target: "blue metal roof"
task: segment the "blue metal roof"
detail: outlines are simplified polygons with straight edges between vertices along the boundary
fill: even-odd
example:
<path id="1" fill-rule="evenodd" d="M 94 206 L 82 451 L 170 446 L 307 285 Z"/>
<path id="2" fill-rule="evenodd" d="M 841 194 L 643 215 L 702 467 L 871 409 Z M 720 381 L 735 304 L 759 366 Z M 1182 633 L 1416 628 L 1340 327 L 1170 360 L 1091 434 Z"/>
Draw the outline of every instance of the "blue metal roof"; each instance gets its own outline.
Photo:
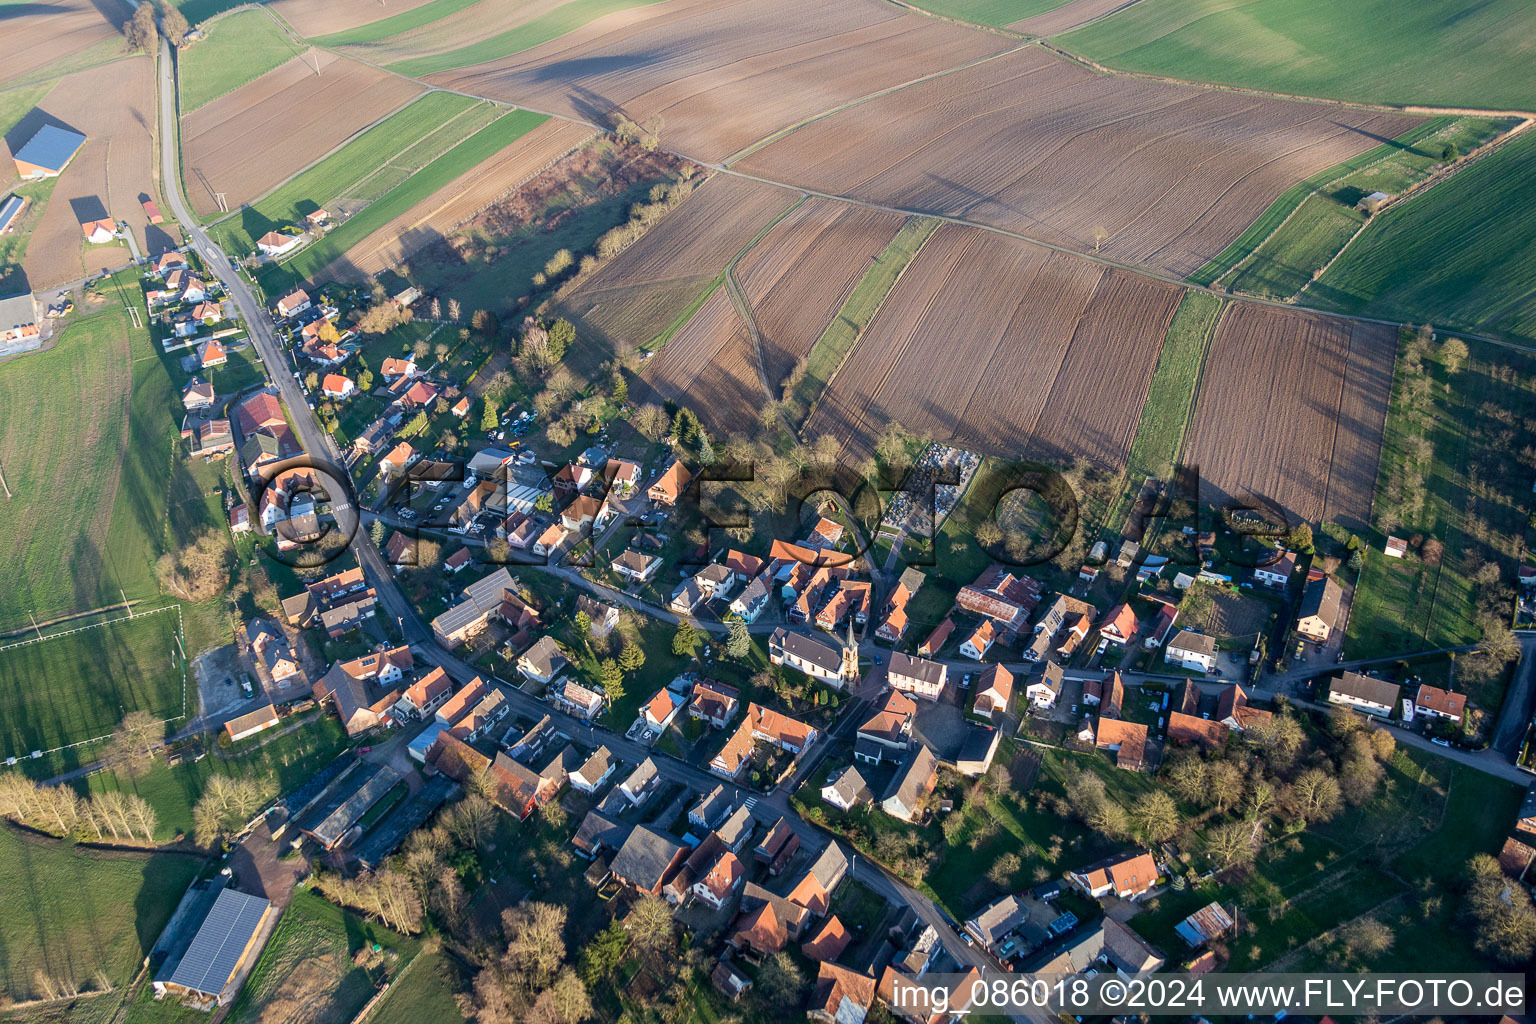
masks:
<path id="1" fill-rule="evenodd" d="M 266 899 L 226 889 L 221 891 L 185 953 L 170 976 L 159 980 L 210 996 L 217 996 L 228 982 L 247 946 L 255 934 L 270 904 Z"/>
<path id="2" fill-rule="evenodd" d="M 55 171 L 61 170 L 85 142 L 85 135 L 52 125 L 45 125 L 13 156 L 17 160 Z"/>
<path id="3" fill-rule="evenodd" d="M 22 196 L 12 195 L 0 207 L 0 232 L 6 231 L 18 215 L 24 203 Z"/>

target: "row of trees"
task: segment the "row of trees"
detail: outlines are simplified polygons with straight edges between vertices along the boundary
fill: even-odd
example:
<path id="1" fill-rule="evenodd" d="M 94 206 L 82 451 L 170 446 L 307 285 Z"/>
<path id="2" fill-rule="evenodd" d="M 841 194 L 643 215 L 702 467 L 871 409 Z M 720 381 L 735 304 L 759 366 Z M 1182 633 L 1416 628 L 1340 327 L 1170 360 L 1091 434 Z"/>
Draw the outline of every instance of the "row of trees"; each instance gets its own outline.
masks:
<path id="1" fill-rule="evenodd" d="M 0 773 L 0 814 L 35 829 L 73 840 L 153 843 L 159 823 L 157 813 L 144 799 L 136 794 L 113 790 L 82 798 L 67 786 L 39 784 L 16 771 Z"/>

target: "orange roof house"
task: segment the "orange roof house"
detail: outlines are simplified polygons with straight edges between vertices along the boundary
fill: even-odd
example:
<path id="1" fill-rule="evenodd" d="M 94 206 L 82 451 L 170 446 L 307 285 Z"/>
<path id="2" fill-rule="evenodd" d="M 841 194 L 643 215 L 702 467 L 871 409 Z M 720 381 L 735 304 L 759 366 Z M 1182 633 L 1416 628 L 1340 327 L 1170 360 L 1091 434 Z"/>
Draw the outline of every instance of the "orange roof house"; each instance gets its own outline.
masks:
<path id="1" fill-rule="evenodd" d="M 112 241 L 116 235 L 116 225 L 114 221 L 107 218 L 80 223 L 86 241 L 95 244 L 104 244 Z"/>
<path id="2" fill-rule="evenodd" d="M 1217 749 L 1223 746 L 1231 732 L 1222 722 L 1209 720 L 1175 711 L 1170 713 L 1167 728 L 1167 739 L 1173 743 L 1197 744 L 1207 749 Z"/>
<path id="3" fill-rule="evenodd" d="M 760 955 L 767 956 L 781 951 L 788 940 L 787 929 L 778 916 L 772 903 L 766 902 L 756 910 L 741 916 L 736 927 L 727 941 L 738 949 L 749 947 Z"/>
<path id="4" fill-rule="evenodd" d="M 818 961 L 835 961 L 842 953 L 851 941 L 851 935 L 837 916 L 833 915 L 827 919 L 814 937 L 802 945 L 801 950 L 807 958 Z"/>
<path id="5" fill-rule="evenodd" d="M 658 504 L 668 506 L 675 504 L 692 478 L 691 472 L 678 460 L 674 460 L 648 490 L 649 499 Z"/>
<path id="6" fill-rule="evenodd" d="M 1148 731 L 1146 726 L 1121 720 L 1100 717 L 1094 737 L 1097 749 L 1115 751 L 1117 767 L 1129 770 L 1139 770 L 1143 767 Z"/>

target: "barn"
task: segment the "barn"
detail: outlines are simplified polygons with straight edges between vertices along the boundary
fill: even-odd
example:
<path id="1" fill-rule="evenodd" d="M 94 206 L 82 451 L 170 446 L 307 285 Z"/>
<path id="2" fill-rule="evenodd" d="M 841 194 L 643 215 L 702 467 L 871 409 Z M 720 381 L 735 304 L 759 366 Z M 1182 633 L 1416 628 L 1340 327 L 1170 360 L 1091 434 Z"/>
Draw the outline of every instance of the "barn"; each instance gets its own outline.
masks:
<path id="1" fill-rule="evenodd" d="M 37 179 L 58 176 L 86 141 L 84 135 L 55 125 L 44 125 L 24 144 L 13 154 L 18 175 L 25 179 Z"/>

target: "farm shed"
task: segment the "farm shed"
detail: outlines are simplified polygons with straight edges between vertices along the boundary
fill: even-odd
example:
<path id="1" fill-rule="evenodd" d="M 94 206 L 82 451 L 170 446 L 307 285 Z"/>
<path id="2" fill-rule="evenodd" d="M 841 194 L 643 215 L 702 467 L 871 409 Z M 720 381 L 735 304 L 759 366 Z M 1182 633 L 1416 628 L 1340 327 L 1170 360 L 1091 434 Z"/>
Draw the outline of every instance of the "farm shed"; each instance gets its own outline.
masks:
<path id="1" fill-rule="evenodd" d="M 52 124 L 44 124 L 14 155 L 14 161 L 19 175 L 23 178 L 35 179 L 57 176 L 75 155 L 86 140 L 84 135 Z"/>
<path id="2" fill-rule="evenodd" d="M 297 824 L 300 831 L 314 840 L 327 850 L 335 848 L 363 815 L 402 779 L 389 765 L 358 763 L 335 780 L 323 795 L 307 808 Z"/>
<path id="3" fill-rule="evenodd" d="M 223 994 L 232 977 L 257 951 L 258 939 L 273 907 L 268 900 L 226 888 L 220 892 L 182 953 L 168 958 L 152 983 L 157 995 L 189 996 L 226 1005 L 235 993 Z"/>
<path id="4" fill-rule="evenodd" d="M 1191 914 L 1175 926 L 1175 930 L 1192 948 L 1225 935 L 1234 927 L 1234 921 L 1232 917 L 1219 902 L 1214 901 Z"/>

